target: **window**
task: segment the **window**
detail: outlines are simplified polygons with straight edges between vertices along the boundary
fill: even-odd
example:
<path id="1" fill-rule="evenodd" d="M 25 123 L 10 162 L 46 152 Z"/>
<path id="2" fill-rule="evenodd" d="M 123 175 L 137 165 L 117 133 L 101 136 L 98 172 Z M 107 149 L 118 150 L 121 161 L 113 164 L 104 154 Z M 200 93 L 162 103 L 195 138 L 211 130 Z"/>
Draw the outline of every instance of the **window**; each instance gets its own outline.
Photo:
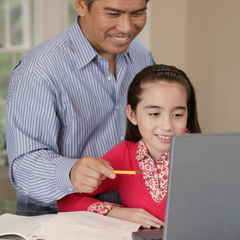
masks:
<path id="1" fill-rule="evenodd" d="M 75 6 L 75 0 L 67 0 L 68 2 L 68 28 L 70 28 L 73 23 L 74 22 L 77 15 L 77 12 Z"/>
<path id="2" fill-rule="evenodd" d="M 34 46 L 52 37 L 49 33 L 51 33 L 53 28 L 56 28 L 56 22 L 58 23 L 58 32 L 54 33 L 55 35 L 70 27 L 74 21 L 77 15 L 74 3 L 74 0 L 53 0 L 49 1 L 29 0 L 0 0 L 0 165 L 7 163 L 5 129 L 5 109 L 8 87 L 11 76 L 12 70 L 23 56 L 27 52 Z M 53 17 L 52 13 L 54 10 L 59 13 L 58 17 L 54 16 L 56 21 L 52 21 Z M 53 23 L 50 29 L 46 21 Z M 56 10 L 56 4 L 61 6 Z"/>
<path id="3" fill-rule="evenodd" d="M 30 12 L 31 6 L 31 0 L 0 0 L 0 164 L 5 163 L 7 159 L 6 156 L 5 126 L 5 121 L 4 117 L 5 113 L 5 107 L 8 87 L 11 74 L 13 68 L 21 58 L 23 54 L 31 49 L 32 44 L 30 20 L 31 16 Z"/>

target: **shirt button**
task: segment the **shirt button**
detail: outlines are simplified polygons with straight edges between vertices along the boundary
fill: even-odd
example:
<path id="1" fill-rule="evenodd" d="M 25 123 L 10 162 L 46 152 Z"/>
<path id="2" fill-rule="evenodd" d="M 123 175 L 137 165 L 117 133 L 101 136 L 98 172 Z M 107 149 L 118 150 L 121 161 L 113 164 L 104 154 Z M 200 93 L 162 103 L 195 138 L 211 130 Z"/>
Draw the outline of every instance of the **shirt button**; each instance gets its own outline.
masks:
<path id="1" fill-rule="evenodd" d="M 115 107 L 118 109 L 116 110 L 119 110 L 119 106 Z"/>
<path id="2" fill-rule="evenodd" d="M 67 189 L 70 191 L 72 191 L 72 189 L 70 188 Z"/>
<path id="3" fill-rule="evenodd" d="M 123 142 L 124 138 L 122 135 L 120 138 Z"/>
<path id="4" fill-rule="evenodd" d="M 108 76 L 108 80 L 111 80 L 111 76 Z"/>

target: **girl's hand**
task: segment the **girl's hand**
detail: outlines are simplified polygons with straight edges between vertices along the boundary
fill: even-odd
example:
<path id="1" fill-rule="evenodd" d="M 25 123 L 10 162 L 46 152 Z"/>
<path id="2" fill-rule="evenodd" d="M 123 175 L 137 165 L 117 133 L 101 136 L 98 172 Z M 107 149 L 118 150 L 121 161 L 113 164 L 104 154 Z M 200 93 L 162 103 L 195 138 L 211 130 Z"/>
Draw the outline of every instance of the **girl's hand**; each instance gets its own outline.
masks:
<path id="1" fill-rule="evenodd" d="M 106 214 L 107 216 L 119 219 L 133 222 L 141 225 L 141 227 L 146 228 L 150 228 L 152 227 L 159 228 L 162 226 L 164 226 L 164 222 L 157 218 L 156 217 L 145 210 L 140 208 L 133 208 L 119 207 L 115 207 L 112 209 Z"/>

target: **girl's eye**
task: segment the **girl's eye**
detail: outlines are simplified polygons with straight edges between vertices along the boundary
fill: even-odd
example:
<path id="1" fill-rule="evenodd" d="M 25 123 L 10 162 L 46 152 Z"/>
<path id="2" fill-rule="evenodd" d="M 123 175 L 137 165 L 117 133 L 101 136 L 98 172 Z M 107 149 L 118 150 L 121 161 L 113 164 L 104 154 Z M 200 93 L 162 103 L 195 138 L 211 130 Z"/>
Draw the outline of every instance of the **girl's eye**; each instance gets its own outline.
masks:
<path id="1" fill-rule="evenodd" d="M 149 116 L 153 116 L 154 117 L 159 115 L 159 113 L 150 113 Z"/>
<path id="2" fill-rule="evenodd" d="M 183 114 L 175 114 L 172 116 L 179 118 L 183 116 Z"/>

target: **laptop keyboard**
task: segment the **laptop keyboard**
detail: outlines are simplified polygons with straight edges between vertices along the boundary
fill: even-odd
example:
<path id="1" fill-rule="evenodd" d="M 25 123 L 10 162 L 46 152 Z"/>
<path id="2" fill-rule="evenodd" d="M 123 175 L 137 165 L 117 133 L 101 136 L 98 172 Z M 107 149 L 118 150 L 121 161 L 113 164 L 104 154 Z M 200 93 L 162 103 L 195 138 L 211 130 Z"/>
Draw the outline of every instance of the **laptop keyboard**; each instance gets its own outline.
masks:
<path id="1" fill-rule="evenodd" d="M 163 228 L 161 229 L 144 230 L 136 232 L 131 233 L 133 234 L 132 235 L 133 240 L 163 240 Z"/>

